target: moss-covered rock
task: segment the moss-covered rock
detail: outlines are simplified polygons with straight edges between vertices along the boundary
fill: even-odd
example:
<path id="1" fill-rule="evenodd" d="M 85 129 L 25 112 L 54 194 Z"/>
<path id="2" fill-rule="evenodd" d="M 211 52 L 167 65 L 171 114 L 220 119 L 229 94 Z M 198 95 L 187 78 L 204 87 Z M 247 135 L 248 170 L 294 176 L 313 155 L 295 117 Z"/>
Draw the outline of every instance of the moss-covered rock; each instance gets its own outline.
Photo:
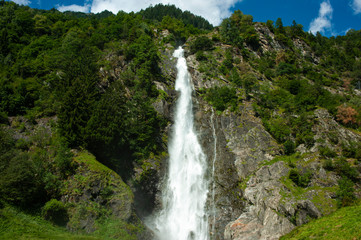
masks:
<path id="1" fill-rule="evenodd" d="M 68 211 L 69 217 L 68 228 L 74 230 L 84 229 L 87 232 L 92 232 L 96 230 L 96 221 L 101 218 L 106 217 L 110 217 L 124 221 L 129 221 L 132 215 L 132 207 L 134 196 L 129 187 L 124 183 L 119 175 L 96 160 L 94 156 L 87 152 L 83 151 L 75 154 L 74 161 L 78 166 L 77 172 L 66 181 L 62 190 L 62 201 L 68 205 Z"/>

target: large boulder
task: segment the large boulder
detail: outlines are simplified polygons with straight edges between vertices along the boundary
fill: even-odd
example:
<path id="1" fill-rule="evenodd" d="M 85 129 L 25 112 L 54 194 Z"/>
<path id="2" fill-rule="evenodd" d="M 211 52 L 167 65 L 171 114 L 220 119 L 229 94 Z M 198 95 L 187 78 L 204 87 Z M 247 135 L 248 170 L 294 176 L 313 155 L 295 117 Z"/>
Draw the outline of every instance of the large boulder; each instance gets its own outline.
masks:
<path id="1" fill-rule="evenodd" d="M 87 152 L 80 152 L 75 154 L 74 161 L 78 166 L 76 173 L 70 177 L 64 184 L 65 186 L 63 190 L 61 200 L 69 206 L 68 215 L 69 213 L 69 221 L 67 227 L 72 230 L 77 230 L 82 229 L 88 232 L 92 232 L 96 229 L 95 222 L 101 217 L 112 217 L 126 222 L 130 220 L 133 214 L 132 208 L 134 196 L 129 187 L 124 183 L 119 175 L 97 161 L 94 156 Z"/>

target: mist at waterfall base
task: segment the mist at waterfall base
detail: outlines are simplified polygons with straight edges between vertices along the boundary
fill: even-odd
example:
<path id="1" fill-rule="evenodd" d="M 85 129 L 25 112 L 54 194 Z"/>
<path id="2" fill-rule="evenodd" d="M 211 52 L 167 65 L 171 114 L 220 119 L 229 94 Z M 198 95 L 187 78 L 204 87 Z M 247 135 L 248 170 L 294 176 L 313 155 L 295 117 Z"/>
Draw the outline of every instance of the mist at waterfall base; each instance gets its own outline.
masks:
<path id="1" fill-rule="evenodd" d="M 205 209 L 208 191 L 208 183 L 206 178 L 207 164 L 206 157 L 197 138 L 197 135 L 194 129 L 194 122 L 192 100 L 192 85 L 190 75 L 187 69 L 186 60 L 183 53 L 183 49 L 180 47 L 175 51 L 173 56 L 177 58 L 177 76 L 175 88 L 180 94 L 176 104 L 175 116 L 174 123 L 168 147 L 169 157 L 169 163 L 166 181 L 162 190 L 162 209 L 152 217 L 151 227 L 155 234 L 157 239 L 162 240 L 205 240 L 209 239 L 208 217 Z"/>

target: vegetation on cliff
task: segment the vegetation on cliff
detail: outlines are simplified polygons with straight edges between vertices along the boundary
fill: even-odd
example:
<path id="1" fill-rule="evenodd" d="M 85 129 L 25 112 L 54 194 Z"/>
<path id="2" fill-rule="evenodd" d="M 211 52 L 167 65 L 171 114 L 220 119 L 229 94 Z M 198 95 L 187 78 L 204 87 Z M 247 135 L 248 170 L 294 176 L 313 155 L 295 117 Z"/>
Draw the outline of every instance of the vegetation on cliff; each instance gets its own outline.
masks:
<path id="1" fill-rule="evenodd" d="M 351 239 L 358 239 L 361 235 L 361 231 L 359 227 L 361 223 L 361 209 L 360 204 L 356 206 L 343 208 L 338 210 L 332 214 L 323 218 L 316 220 L 314 220 L 307 224 L 297 228 L 287 235 L 280 238 L 281 240 L 292 239 Z"/>
<path id="2" fill-rule="evenodd" d="M 256 117 L 261 118 L 264 127 L 280 145 L 282 157 L 274 158 L 272 163 L 283 160 L 290 169 L 287 177 L 282 180 L 291 194 L 305 194 L 312 183 L 312 172 L 303 160 L 309 157 L 308 163 L 320 162 L 328 174 L 335 174 L 338 184 L 331 188 L 340 207 L 354 204 L 359 196 L 361 156 L 360 138 L 347 136 L 336 128 L 323 129 L 319 112 L 326 111 L 345 129 L 359 137 L 361 128 L 361 31 L 350 30 L 346 35 L 328 38 L 303 31 L 303 27 L 295 22 L 290 26 L 283 26 L 282 20 L 254 23 L 252 16 L 236 11 L 219 26 L 214 28 L 204 19 L 171 6 L 157 5 L 136 13 L 119 12 L 115 15 L 106 11 L 98 14 L 62 13 L 54 9 L 48 11 L 33 9 L 10 2 L 0 1 L 0 200 L 3 204 L 2 222 L 10 221 L 15 211 L 10 205 L 42 214 L 43 218 L 74 231 L 97 232 L 117 239 L 129 235 L 131 240 L 144 230 L 132 210 L 133 194 L 123 181 L 134 182 L 134 165 L 150 172 L 148 159 L 159 159 L 165 156 L 166 140 L 163 135 L 170 118 L 156 111 L 154 104 L 161 101 L 169 103 L 172 99 L 167 89 L 158 86 L 168 85 L 172 78 L 164 68 L 168 51 L 181 44 L 186 43 L 187 53 L 194 62 L 194 69 L 202 75 L 196 93 L 217 110 L 218 114 L 232 112 L 241 115 L 243 105 L 252 106 Z M 117 223 L 126 233 L 108 233 L 104 227 Z M 54 234 L 66 234 L 62 229 L 54 228 Z M 137 176 L 141 179 L 152 179 L 148 176 Z M 295 157 L 305 153 L 304 158 Z M 82 205 L 80 199 L 87 203 Z"/>

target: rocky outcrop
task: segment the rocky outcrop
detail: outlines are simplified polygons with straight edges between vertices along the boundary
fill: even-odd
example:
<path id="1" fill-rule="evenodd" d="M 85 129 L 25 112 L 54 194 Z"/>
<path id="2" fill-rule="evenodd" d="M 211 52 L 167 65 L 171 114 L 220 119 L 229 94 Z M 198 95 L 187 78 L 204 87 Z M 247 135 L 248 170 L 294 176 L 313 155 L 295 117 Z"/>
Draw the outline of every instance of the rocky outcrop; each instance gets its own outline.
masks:
<path id="1" fill-rule="evenodd" d="M 294 226 L 287 218 L 279 216 L 277 210 L 281 197 L 279 193 L 270 191 L 276 187 L 281 188 L 280 177 L 288 175 L 289 169 L 285 167 L 275 167 L 268 172 L 268 176 L 262 172 L 267 172 L 267 167 L 257 173 L 255 178 L 251 178 L 247 184 L 254 187 L 242 191 L 241 182 L 256 171 L 260 165 L 272 159 L 280 150 L 277 144 L 264 128 L 259 120 L 254 116 L 251 106 L 246 104 L 242 107 L 240 115 L 228 112 L 218 115 L 214 114 L 209 106 L 203 103 L 202 110 L 197 109 L 196 120 L 199 125 L 200 138 L 205 152 L 208 158 L 210 168 L 214 164 L 214 173 L 210 173 L 215 183 L 210 191 L 214 191 L 214 199 L 209 198 L 209 208 L 214 210 L 209 219 L 212 229 L 212 239 L 247 239 L 248 234 L 251 239 L 259 239 L 259 237 L 268 236 L 276 237 L 289 232 Z M 214 152 L 214 141 L 212 133 L 212 121 L 215 129 L 217 144 L 216 152 Z M 259 200 L 264 198 L 268 200 L 264 202 Z M 214 154 L 217 155 L 214 161 Z M 270 207 L 273 202 L 274 207 Z"/>
<path id="2" fill-rule="evenodd" d="M 280 193 L 288 191 L 280 179 L 288 176 L 289 168 L 282 161 L 271 165 L 261 167 L 250 179 L 244 192 L 244 197 L 247 201 L 247 207 L 243 213 L 234 221 L 229 223 L 225 230 L 225 239 L 229 240 L 234 239 L 277 239 L 281 236 L 291 231 L 296 225 L 300 225 L 307 222 L 307 215 L 313 218 L 317 218 L 321 216 L 320 212 L 310 200 L 295 200 L 286 198 Z M 289 220 L 297 214 L 299 215 L 299 223 L 293 223 Z"/>
<path id="3" fill-rule="evenodd" d="M 212 231 L 211 233 L 212 239 L 224 239 L 224 230 L 229 223 L 240 216 L 246 216 L 241 213 L 248 214 L 244 207 L 248 202 L 244 200 L 249 196 L 245 195 L 240 186 L 242 181 L 257 170 L 262 163 L 272 160 L 274 155 L 279 154 L 280 148 L 276 142 L 264 128 L 261 121 L 255 116 L 250 103 L 246 103 L 242 105 L 237 113 L 226 111 L 219 115 L 203 100 L 198 99 L 195 108 L 195 118 L 200 140 L 209 162 L 209 174 L 212 179 L 211 187 L 209 197 L 209 208 L 210 216 L 209 220 Z M 268 211 L 265 217 L 269 218 L 272 211 Z M 273 221 L 267 223 L 274 228 Z M 196 77 L 194 75 L 192 80 L 197 81 Z M 290 223 L 286 218 L 283 222 Z M 272 185 L 269 181 L 265 182 Z M 288 170 L 284 174 L 288 174 Z M 291 222 L 288 226 L 292 226 Z"/>
<path id="4" fill-rule="evenodd" d="M 257 169 L 259 164 L 272 159 L 274 155 L 280 154 L 280 149 L 277 143 L 265 129 L 262 124 L 261 120 L 255 116 L 250 103 L 245 103 L 239 110 L 240 114 L 236 115 L 231 113 L 227 114 L 227 111 L 222 118 L 222 128 L 227 141 L 226 147 L 235 155 L 235 165 L 238 175 L 241 180 L 245 179 L 248 175 L 252 173 Z"/>
<path id="5" fill-rule="evenodd" d="M 279 161 L 272 160 L 272 154 L 269 158 L 263 156 L 264 162 L 251 161 L 254 165 L 247 166 L 246 164 L 240 166 L 235 162 L 238 173 L 245 173 L 238 176 L 242 179 L 245 175 L 246 182 L 242 184 L 243 191 L 242 197 L 245 206 L 240 216 L 235 220 L 227 224 L 224 233 L 224 239 L 232 240 L 237 239 L 277 239 L 281 236 L 291 231 L 295 226 L 299 226 L 310 221 L 310 219 L 317 218 L 330 213 L 336 210 L 336 193 L 338 176 L 333 172 L 327 172 L 323 167 L 323 160 L 319 158 L 317 149 L 319 146 L 334 145 L 333 149 L 337 150 L 337 143 L 336 146 L 333 137 L 338 136 L 339 143 L 347 144 L 351 142 L 360 141 L 360 136 L 349 130 L 344 128 L 334 121 L 326 109 L 319 109 L 315 111 L 316 125 L 315 123 L 313 130 L 315 134 L 316 145 L 311 149 L 305 151 L 303 157 L 301 157 L 292 164 L 279 157 Z M 310 182 L 307 187 L 300 187 L 290 180 L 289 175 L 291 169 L 298 169 L 298 171 L 308 171 L 313 173 L 310 176 Z M 238 133 L 241 138 L 246 135 L 243 133 Z M 266 139 L 258 138 L 264 144 Z M 243 155 L 238 156 L 249 156 L 249 151 Z M 246 163 L 250 158 L 244 157 Z M 259 159 L 263 159 L 261 154 Z M 229 142 L 228 146 L 233 143 Z"/>
<path id="6" fill-rule="evenodd" d="M 38 140 L 42 138 L 47 138 L 43 141 L 49 141 L 52 134 L 51 124 L 57 123 L 57 117 L 40 118 L 35 120 L 31 120 L 25 117 L 21 116 L 17 116 L 8 118 L 9 126 L 5 127 L 12 131 L 12 135 L 14 139 L 19 140 L 28 141 L 29 139 L 33 139 L 35 145 L 39 145 Z"/>
<path id="7" fill-rule="evenodd" d="M 361 136 L 350 130 L 341 126 L 336 122 L 326 109 L 320 109 L 315 110 L 314 115 L 316 122 L 312 129 L 315 134 L 316 143 L 310 151 L 316 152 L 320 146 L 326 146 L 331 149 L 335 151 L 340 151 L 342 143 L 347 146 L 354 142 L 358 142 L 361 141 Z"/>
<path id="8" fill-rule="evenodd" d="M 285 50 L 289 48 L 286 44 L 281 41 L 278 41 L 275 34 L 266 26 L 262 23 L 255 23 L 254 28 L 255 26 L 255 29 L 258 34 L 260 47 L 262 50 L 261 52 L 263 53 L 275 51 L 277 52 Z M 312 59 L 313 63 L 318 64 L 320 61 L 319 57 L 317 57 L 311 49 L 309 45 L 306 44 L 303 40 L 296 38 L 291 40 L 295 48 L 300 52 L 303 57 L 310 59 Z M 258 54 L 260 53 L 255 53 Z"/>
<path id="9" fill-rule="evenodd" d="M 259 42 L 261 46 L 263 52 L 267 52 L 273 50 L 282 50 L 283 48 L 283 46 L 276 41 L 274 33 L 269 30 L 269 28 L 265 26 L 260 23 L 259 23 L 255 25 L 255 29 L 259 35 Z"/>
<path id="10" fill-rule="evenodd" d="M 133 199 L 133 194 L 128 186 L 122 180 L 118 174 L 96 161 L 94 156 L 86 152 L 76 153 L 74 160 L 78 167 L 77 172 L 67 180 L 66 185 L 61 200 L 70 206 L 68 211 L 69 217 L 69 221 L 67 227 L 72 230 L 84 229 L 87 232 L 93 232 L 96 228 L 95 224 L 96 220 L 106 214 L 116 218 L 120 221 L 129 221 L 132 215 Z"/>
<path id="11" fill-rule="evenodd" d="M 311 155 L 304 160 L 309 162 L 309 166 L 315 174 L 311 176 L 310 188 L 301 189 L 288 178 L 290 169 L 295 167 L 301 171 L 305 169 L 302 164 L 290 167 L 284 160 L 274 161 L 274 158 L 282 153 L 282 149 L 264 127 L 260 118 L 256 117 L 251 102 L 243 102 L 235 113 L 227 110 L 220 114 L 216 114 L 212 107 L 199 97 L 195 97 L 195 118 L 200 140 L 209 162 L 209 175 L 211 180 L 208 204 L 209 220 L 212 239 L 276 239 L 289 232 L 296 226 L 306 223 L 313 218 L 318 218 L 329 212 L 325 206 L 329 205 L 331 210 L 335 208 L 334 187 L 337 183 L 337 178 L 331 173 L 326 173 L 317 157 Z M 224 84 L 223 80 L 206 78 L 197 70 L 198 64 L 193 55 L 189 55 L 187 59 L 194 84 L 195 90 L 217 86 Z M 316 111 L 315 118 L 321 118 L 325 121 L 331 121 L 330 116 L 320 116 L 321 112 Z M 330 189 L 324 190 L 325 183 Z M 323 123 L 320 119 L 315 122 Z"/>
<path id="12" fill-rule="evenodd" d="M 335 149 L 341 152 L 340 146 L 342 142 L 360 141 L 360 136 L 340 126 L 330 115 L 327 110 L 317 109 L 312 117 L 315 123 L 312 130 L 315 135 L 315 144 L 310 150 L 301 145 L 296 149 L 304 155 L 293 156 L 293 161 L 281 157 L 283 152 L 282 148 L 265 129 L 260 118 L 256 116 L 251 102 L 244 101 L 238 105 L 238 109 L 232 112 L 228 109 L 223 112 L 217 112 L 197 93 L 202 93 L 202 89 L 225 85 L 229 83 L 220 76 L 209 77 L 203 72 L 199 71 L 200 64 L 194 55 L 188 54 L 187 61 L 195 91 L 193 98 L 195 118 L 195 123 L 201 144 L 208 160 L 209 195 L 208 200 L 208 208 L 211 239 L 241 240 L 246 239 L 277 239 L 297 226 L 304 224 L 313 219 L 330 213 L 336 209 L 335 193 L 337 188 L 338 176 L 333 172 L 326 171 L 323 167 L 323 162 L 318 152 L 320 146 L 330 146 L 335 145 L 334 136 L 338 136 L 339 143 Z M 163 67 L 162 71 L 166 78 L 156 83 L 157 88 L 166 94 L 153 104 L 158 113 L 172 121 L 172 110 L 177 95 L 173 87 L 176 74 L 172 68 Z M 286 47 L 276 41 L 275 37 L 265 26 L 256 26 L 256 30 L 261 33 L 260 37 L 263 51 L 276 50 L 282 50 Z M 309 182 L 307 186 L 298 186 L 289 177 L 291 169 L 297 171 L 301 174 L 309 174 Z M 160 187 L 159 181 L 164 174 L 158 168 L 153 172 L 152 185 Z M 294 42 L 295 47 L 306 57 L 308 50 L 306 45 L 302 41 Z M 170 52 L 165 51 L 162 66 L 169 66 L 172 61 Z M 157 195 L 153 187 L 152 194 Z M 265 35 L 270 35 L 271 41 Z M 223 61 L 215 56 L 217 61 Z M 164 170 L 165 160 L 162 164 Z"/>
<path id="13" fill-rule="evenodd" d="M 201 89 L 205 89 L 210 88 L 217 86 L 223 86 L 226 84 L 226 80 L 224 79 L 222 75 L 219 74 L 217 77 L 221 79 L 223 81 L 215 80 L 217 79 L 207 77 L 205 73 L 202 73 L 198 71 L 199 67 L 200 67 L 199 63 L 196 59 L 195 55 L 189 55 L 187 58 L 187 63 L 189 72 L 191 73 L 194 87 L 195 90 L 198 91 Z"/>
<path id="14" fill-rule="evenodd" d="M 228 222 L 238 217 L 242 210 L 241 192 L 238 186 L 239 184 L 239 180 L 234 163 L 236 159 L 230 150 L 226 148 L 227 141 L 222 129 L 221 124 L 222 120 L 221 116 L 217 115 L 212 111 L 211 107 L 200 99 L 196 105 L 195 122 L 200 142 L 207 157 L 209 170 L 208 168 L 210 183 L 210 192 L 208 200 L 208 212 L 210 213 L 209 220 L 211 231 L 211 235 L 213 239 L 223 239 L 223 230 Z M 215 132 L 216 138 L 213 137 Z"/>

